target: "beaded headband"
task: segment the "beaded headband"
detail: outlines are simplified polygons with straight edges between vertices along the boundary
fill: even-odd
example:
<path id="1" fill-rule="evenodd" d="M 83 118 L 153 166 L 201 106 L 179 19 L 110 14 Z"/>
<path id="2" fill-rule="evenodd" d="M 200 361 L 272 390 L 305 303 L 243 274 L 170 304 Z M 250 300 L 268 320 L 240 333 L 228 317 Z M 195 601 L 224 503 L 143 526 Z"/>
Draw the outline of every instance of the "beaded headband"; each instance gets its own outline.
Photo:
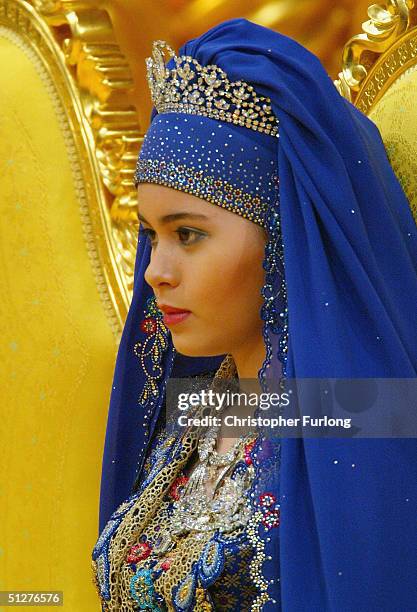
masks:
<path id="1" fill-rule="evenodd" d="M 154 183 L 189 193 L 237 214 L 266 228 L 268 212 L 279 197 L 279 182 L 277 173 L 278 121 L 272 112 L 270 99 L 256 94 L 252 86 L 242 81 L 230 82 L 225 72 L 215 65 L 201 66 L 197 60 L 189 56 L 177 57 L 172 49 L 162 40 L 153 43 L 153 56 L 146 60 L 151 97 L 156 111 L 141 147 L 134 177 L 135 187 L 140 183 Z M 166 51 L 174 60 L 174 67 L 168 68 L 165 62 Z"/>
<path id="2" fill-rule="evenodd" d="M 268 97 L 258 95 L 252 86 L 243 81 L 230 82 L 224 71 L 215 65 L 201 66 L 195 58 L 188 56 L 177 56 L 171 47 L 164 41 L 154 41 L 152 57 L 146 59 L 148 81 L 154 106 L 159 114 L 169 112 L 196 114 L 232 123 L 274 136 L 278 136 L 278 120 L 272 112 L 271 101 Z M 165 51 L 175 61 L 175 67 L 170 70 L 165 63 Z"/>

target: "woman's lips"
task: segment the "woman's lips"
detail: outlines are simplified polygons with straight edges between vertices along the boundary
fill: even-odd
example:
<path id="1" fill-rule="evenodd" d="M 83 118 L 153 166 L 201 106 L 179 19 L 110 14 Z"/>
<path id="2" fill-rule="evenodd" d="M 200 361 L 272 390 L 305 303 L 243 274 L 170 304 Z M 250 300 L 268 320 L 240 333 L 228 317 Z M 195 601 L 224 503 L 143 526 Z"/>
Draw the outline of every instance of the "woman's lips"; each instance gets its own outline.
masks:
<path id="1" fill-rule="evenodd" d="M 160 305 L 159 308 L 164 314 L 163 319 L 164 323 L 168 326 L 172 326 L 182 322 L 192 313 L 187 310 L 183 310 L 168 306 L 164 305 Z"/>
<path id="2" fill-rule="evenodd" d="M 189 311 L 187 312 L 166 314 L 165 313 L 163 318 L 164 322 L 168 327 L 179 323 L 185 320 L 191 313 Z"/>

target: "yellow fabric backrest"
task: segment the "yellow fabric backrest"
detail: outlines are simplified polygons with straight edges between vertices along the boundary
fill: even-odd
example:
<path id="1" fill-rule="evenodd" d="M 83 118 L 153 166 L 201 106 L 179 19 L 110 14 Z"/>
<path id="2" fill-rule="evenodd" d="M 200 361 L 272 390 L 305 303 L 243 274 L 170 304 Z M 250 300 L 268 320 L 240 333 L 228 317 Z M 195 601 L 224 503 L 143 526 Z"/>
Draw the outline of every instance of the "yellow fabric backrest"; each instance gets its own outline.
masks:
<path id="1" fill-rule="evenodd" d="M 376 123 L 380 131 L 392 166 L 408 198 L 414 217 L 417 223 L 417 112 L 416 108 L 417 92 L 417 66 L 415 66 L 395 81 L 369 113 L 369 117 Z"/>
<path id="2" fill-rule="evenodd" d="M 83 234 L 83 226 L 67 147 L 63 114 L 59 117 L 59 103 L 52 82 L 47 82 L 34 56 L 0 31 L 0 177 L 0 253 L 1 261 L 0 292 L 2 429 L 0 449 L 0 495 L 1 513 L 0 536 L 0 590 L 64 590 L 64 611 L 91 612 L 100 608 L 90 579 L 90 555 L 97 536 L 98 506 L 102 455 L 108 404 L 116 352 L 116 343 L 99 296 Z"/>

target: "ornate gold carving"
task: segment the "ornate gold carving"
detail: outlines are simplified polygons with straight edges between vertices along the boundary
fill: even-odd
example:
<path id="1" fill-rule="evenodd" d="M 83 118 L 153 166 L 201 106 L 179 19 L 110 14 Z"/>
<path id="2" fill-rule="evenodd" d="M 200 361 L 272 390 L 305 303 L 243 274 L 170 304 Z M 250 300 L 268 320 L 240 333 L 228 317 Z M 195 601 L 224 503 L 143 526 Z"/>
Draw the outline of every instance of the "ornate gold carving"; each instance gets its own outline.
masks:
<path id="1" fill-rule="evenodd" d="M 391 126 L 393 121 L 386 115 L 379 113 L 380 104 L 384 104 L 384 95 L 387 91 L 394 92 L 395 87 L 409 73 L 417 68 L 417 9 L 413 0 L 389 0 L 386 8 L 376 5 L 369 6 L 368 13 L 370 20 L 363 24 L 364 34 L 353 37 L 346 45 L 343 55 L 343 68 L 335 84 L 341 94 L 354 103 L 357 108 L 370 117 L 377 125 L 381 132 L 390 161 L 408 199 L 415 221 L 417 206 L 415 184 L 410 151 L 414 142 L 412 134 L 399 133 L 400 147 L 397 139 L 393 139 Z"/>
<path id="2" fill-rule="evenodd" d="M 367 89 L 367 93 L 361 100 L 361 110 L 368 113 L 369 108 L 384 91 L 386 83 L 391 82 L 391 78 L 395 73 L 395 78 L 409 67 L 411 61 L 415 55 L 413 35 L 409 38 L 404 38 L 413 23 L 413 16 L 414 0 L 388 0 L 385 7 L 375 4 L 368 7 L 368 15 L 370 19 L 361 25 L 364 33 L 351 38 L 345 46 L 342 59 L 342 70 L 339 74 L 339 79 L 335 81 L 335 85 L 343 96 L 352 101 L 358 96 L 358 92 Z M 400 39 L 404 42 L 397 44 Z"/>
<path id="3" fill-rule="evenodd" d="M 133 184 L 133 175 L 142 137 L 135 107 L 131 99 L 133 84 L 129 66 L 114 38 L 112 24 L 106 11 L 91 7 L 90 1 L 52 0 L 33 0 L 33 5 L 23 0 L 0 0 L 0 24 L 26 41 L 41 59 L 65 111 L 67 125 L 66 142 L 72 141 L 73 149 L 71 162 L 78 191 L 88 250 L 92 261 L 100 294 L 103 300 L 116 337 L 120 335 L 131 299 L 138 226 L 136 208 L 136 195 Z"/>
<path id="4" fill-rule="evenodd" d="M 60 0 L 33 0 L 33 6 L 40 14 L 45 15 L 52 14 L 50 15 L 56 14 L 62 11 L 62 4 Z"/>
<path id="5" fill-rule="evenodd" d="M 389 51 L 374 67 L 359 92 L 355 100 L 355 105 L 367 115 L 371 109 L 393 82 L 411 66 L 417 62 L 417 29 L 410 31 L 407 35 L 402 37 Z"/>

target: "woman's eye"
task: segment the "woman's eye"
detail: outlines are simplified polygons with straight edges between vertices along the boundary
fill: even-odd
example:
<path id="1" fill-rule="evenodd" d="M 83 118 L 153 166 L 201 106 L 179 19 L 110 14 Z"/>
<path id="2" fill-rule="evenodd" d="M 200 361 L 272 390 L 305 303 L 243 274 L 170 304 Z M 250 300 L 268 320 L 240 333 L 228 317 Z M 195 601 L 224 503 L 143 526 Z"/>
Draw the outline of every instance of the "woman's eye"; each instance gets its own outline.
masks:
<path id="1" fill-rule="evenodd" d="M 149 238 L 151 245 L 155 242 L 155 231 L 150 229 L 151 228 L 143 228 L 142 226 L 142 231 L 145 236 Z"/>
<path id="2" fill-rule="evenodd" d="M 197 242 L 206 236 L 206 233 L 194 229 L 183 227 L 176 229 L 176 233 L 177 233 L 182 244 L 187 246 L 193 244 Z"/>
<path id="3" fill-rule="evenodd" d="M 174 231 L 179 236 L 179 240 L 182 245 L 186 246 L 190 246 L 198 241 L 207 235 L 205 233 L 198 230 L 193 229 L 184 227 L 181 227 Z M 142 227 L 142 232 L 149 240 L 152 247 L 156 246 L 157 240 L 157 236 L 155 231 L 149 228 Z"/>

